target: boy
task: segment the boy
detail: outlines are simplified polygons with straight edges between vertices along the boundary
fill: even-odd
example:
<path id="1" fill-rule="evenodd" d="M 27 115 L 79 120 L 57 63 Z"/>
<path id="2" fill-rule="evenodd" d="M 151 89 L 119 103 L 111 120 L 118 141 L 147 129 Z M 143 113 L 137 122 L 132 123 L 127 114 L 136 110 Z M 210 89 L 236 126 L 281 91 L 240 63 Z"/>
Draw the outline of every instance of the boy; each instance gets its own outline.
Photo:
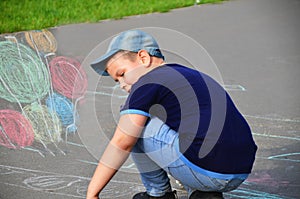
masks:
<path id="1" fill-rule="evenodd" d="M 99 194 L 128 157 L 130 153 L 140 173 L 146 192 L 136 194 L 132 199 L 176 199 L 176 192 L 172 192 L 168 173 L 181 182 L 188 193 L 188 199 L 207 198 L 223 198 L 222 192 L 230 191 L 237 188 L 247 177 L 251 171 L 254 161 L 257 148 L 252 137 L 250 129 L 246 121 L 239 112 L 226 92 L 218 83 L 208 76 L 200 72 L 178 64 L 166 64 L 164 58 L 155 39 L 151 35 L 139 30 L 128 30 L 113 38 L 106 53 L 91 64 L 94 70 L 101 75 L 110 75 L 129 95 L 125 104 L 121 109 L 121 116 L 113 137 L 100 160 L 88 188 L 87 199 L 98 198 Z"/>

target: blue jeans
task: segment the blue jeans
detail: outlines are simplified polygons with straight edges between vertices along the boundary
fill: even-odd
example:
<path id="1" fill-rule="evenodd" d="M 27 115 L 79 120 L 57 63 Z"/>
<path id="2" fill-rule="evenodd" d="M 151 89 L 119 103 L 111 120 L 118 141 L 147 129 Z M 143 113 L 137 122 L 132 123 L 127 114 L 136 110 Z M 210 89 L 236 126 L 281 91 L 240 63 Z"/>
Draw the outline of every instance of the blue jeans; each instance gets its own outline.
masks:
<path id="1" fill-rule="evenodd" d="M 230 191 L 237 188 L 245 179 L 241 179 L 237 178 L 228 180 L 213 178 L 202 174 L 192 169 L 184 162 L 179 157 L 183 155 L 179 151 L 179 140 L 178 133 L 171 129 L 159 119 L 154 117 L 150 120 L 133 149 L 131 155 L 140 173 L 142 181 L 148 194 L 155 197 L 163 196 L 165 193 L 171 191 L 170 179 L 169 179 L 168 174 L 179 180 L 187 191 L 189 197 L 194 190 L 206 191 L 214 191 L 223 192 Z"/>

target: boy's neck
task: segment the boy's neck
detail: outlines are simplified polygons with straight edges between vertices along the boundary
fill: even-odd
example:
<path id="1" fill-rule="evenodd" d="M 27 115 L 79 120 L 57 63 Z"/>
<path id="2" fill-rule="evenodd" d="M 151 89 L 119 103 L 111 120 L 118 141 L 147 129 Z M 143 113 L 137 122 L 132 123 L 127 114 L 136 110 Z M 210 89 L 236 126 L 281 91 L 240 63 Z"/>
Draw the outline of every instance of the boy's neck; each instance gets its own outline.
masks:
<path id="1" fill-rule="evenodd" d="M 152 56 L 152 61 L 150 66 L 147 68 L 149 70 L 146 72 L 149 72 L 156 68 L 161 66 L 167 63 L 163 60 L 164 59 L 153 57 Z"/>

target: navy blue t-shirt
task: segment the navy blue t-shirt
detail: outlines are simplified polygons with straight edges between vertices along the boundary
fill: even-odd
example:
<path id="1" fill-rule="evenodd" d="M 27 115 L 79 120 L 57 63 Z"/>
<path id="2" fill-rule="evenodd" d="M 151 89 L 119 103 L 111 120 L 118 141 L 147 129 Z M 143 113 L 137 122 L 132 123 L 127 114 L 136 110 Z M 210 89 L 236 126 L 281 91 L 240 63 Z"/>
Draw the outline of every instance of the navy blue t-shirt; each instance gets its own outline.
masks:
<path id="1" fill-rule="evenodd" d="M 121 110 L 121 114 L 130 113 L 141 114 L 147 116 L 153 115 L 164 121 L 172 129 L 179 133 L 179 141 L 180 151 L 188 161 L 201 168 L 210 171 L 223 174 L 247 174 L 251 172 L 257 148 L 253 139 L 250 128 L 246 121 L 237 109 L 227 92 L 214 80 L 207 75 L 190 68 L 176 64 L 166 64 L 151 71 L 143 76 L 132 86 L 131 91 L 124 105 Z"/>

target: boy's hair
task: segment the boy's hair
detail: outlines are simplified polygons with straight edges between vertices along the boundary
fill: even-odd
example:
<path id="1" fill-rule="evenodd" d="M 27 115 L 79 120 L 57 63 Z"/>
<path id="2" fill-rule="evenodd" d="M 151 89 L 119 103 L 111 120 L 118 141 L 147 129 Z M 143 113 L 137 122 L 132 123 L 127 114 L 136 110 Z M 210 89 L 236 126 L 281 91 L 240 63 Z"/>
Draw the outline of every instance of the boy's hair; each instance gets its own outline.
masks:
<path id="1" fill-rule="evenodd" d="M 138 52 L 134 52 L 125 50 L 121 50 L 117 53 L 123 53 L 124 58 L 129 60 L 133 62 L 136 60 L 137 56 L 136 57 L 137 53 Z"/>
<path id="2" fill-rule="evenodd" d="M 133 62 L 135 61 L 137 57 L 136 58 L 137 52 L 134 52 L 126 50 L 120 50 L 117 54 L 119 53 L 123 53 L 124 58 L 129 60 Z M 152 55 L 151 55 L 148 53 L 150 57 L 157 57 Z"/>

